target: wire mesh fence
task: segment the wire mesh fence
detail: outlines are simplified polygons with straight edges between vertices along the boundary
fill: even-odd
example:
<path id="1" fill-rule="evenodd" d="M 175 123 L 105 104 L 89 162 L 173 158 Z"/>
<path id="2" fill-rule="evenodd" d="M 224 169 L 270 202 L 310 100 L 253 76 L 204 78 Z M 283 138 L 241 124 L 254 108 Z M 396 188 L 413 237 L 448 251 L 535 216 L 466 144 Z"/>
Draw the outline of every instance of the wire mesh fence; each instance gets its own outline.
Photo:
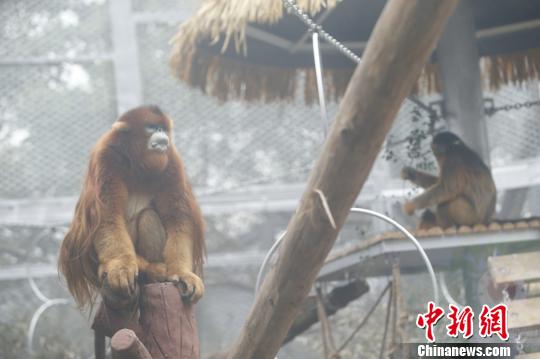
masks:
<path id="1" fill-rule="evenodd" d="M 91 146 L 118 116 L 113 42 L 111 36 L 111 15 L 107 0 L 64 1 L 33 0 L 0 3 L 2 23 L 0 63 L 0 198 L 14 198 L 72 196 L 78 193 Z M 233 102 L 223 104 L 181 84 L 172 77 L 168 66 L 169 40 L 176 30 L 176 24 L 160 20 L 160 15 L 195 7 L 196 1 L 180 5 L 175 1 L 132 0 L 132 14 L 158 14 L 153 19 L 136 23 L 136 39 L 143 103 L 158 104 L 175 119 L 175 141 L 183 155 L 191 179 L 197 188 L 229 188 L 251 182 L 269 184 L 303 182 L 323 140 L 323 126 L 316 106 L 306 107 L 301 98 L 290 103 L 262 105 Z M 487 121 L 493 150 L 492 163 L 503 164 L 513 160 L 537 156 L 540 150 L 538 127 L 533 125 L 538 117 L 538 109 L 533 107 L 510 112 L 498 112 Z M 490 94 L 497 105 L 538 98 L 538 90 L 530 86 L 525 88 L 506 87 L 496 94 Z M 406 100 L 392 131 L 393 139 L 403 139 L 413 130 L 426 124 L 412 122 L 413 105 Z M 402 163 L 412 162 L 405 155 L 408 151 L 406 141 L 394 149 Z M 336 105 L 329 105 L 330 117 L 336 112 Z"/>
<path id="2" fill-rule="evenodd" d="M 500 111 L 496 112 L 493 116 L 487 118 L 489 134 L 489 139 L 492 151 L 492 166 L 510 164 L 516 160 L 537 157 L 540 153 L 540 126 L 538 126 L 540 118 L 540 106 L 532 106 L 527 108 L 521 108 L 516 110 Z M 506 86 L 496 93 L 488 94 L 498 106 L 511 105 L 528 101 L 534 101 L 540 99 L 538 83 L 532 83 L 521 87 L 516 87 Z"/>
<path id="3" fill-rule="evenodd" d="M 111 118 L 115 117 L 115 105 L 112 94 L 114 84 L 103 80 L 111 76 L 112 69 L 109 63 L 102 64 L 88 64 L 13 66 L 0 66 L 0 81 L 3 85 L 1 91 L 0 109 L 2 116 L 0 135 L 2 142 L 0 146 L 0 198 L 30 198 L 38 196 L 60 196 L 73 195 L 80 186 L 89 150 L 100 134 L 110 127 Z M 80 71 L 92 78 L 91 89 L 83 87 L 68 89 L 63 77 L 74 71 Z"/>
<path id="4" fill-rule="evenodd" d="M 489 115 L 489 101 L 499 107 L 520 104 L 540 99 L 538 83 L 530 83 L 523 86 L 503 86 L 498 92 L 485 92 L 486 106 L 486 113 L 485 117 L 490 147 L 490 155 L 491 167 L 509 165 L 519 160 L 535 158 L 540 155 L 540 128 L 538 124 L 540 116 L 540 106 L 536 105 L 514 109 L 501 110 Z M 405 101 L 390 132 L 383 157 L 389 160 L 392 171 L 395 175 L 402 165 L 417 166 L 432 171 L 436 170 L 435 161 L 429 146 L 431 139 L 429 128 L 431 120 L 426 112 L 419 109 L 410 102 Z M 427 103 L 433 103 L 439 112 L 434 121 L 434 131 L 445 129 L 445 124 L 440 111 L 441 95 L 433 95 L 423 100 Z M 391 152 L 391 156 L 387 155 Z"/>
<path id="5" fill-rule="evenodd" d="M 306 168 L 313 161 L 323 138 L 323 125 L 318 116 L 318 108 L 307 108 L 299 101 L 287 104 L 274 104 L 266 106 L 250 105 L 237 102 L 227 103 L 218 103 L 215 99 L 203 96 L 196 90 L 190 89 L 173 78 L 167 65 L 168 57 L 168 40 L 176 30 L 174 26 L 159 24 L 144 24 L 137 27 L 137 35 L 140 54 L 146 54 L 140 58 L 144 103 L 158 103 L 175 121 L 175 136 L 176 144 L 182 153 L 193 182 L 200 187 L 212 188 L 230 185 L 236 185 L 267 177 L 267 182 L 298 182 L 305 178 Z"/>
<path id="6" fill-rule="evenodd" d="M 23 1 L 4 1 L 0 3 L 0 15 L 2 22 L 0 57 L 2 61 L 11 60 L 17 60 L 22 63 L 39 60 L 52 59 L 56 57 L 75 57 L 83 55 L 88 56 L 107 53 L 111 50 L 110 22 L 106 0 L 85 0 L 81 1 L 69 0 L 58 1 L 25 0 Z"/>

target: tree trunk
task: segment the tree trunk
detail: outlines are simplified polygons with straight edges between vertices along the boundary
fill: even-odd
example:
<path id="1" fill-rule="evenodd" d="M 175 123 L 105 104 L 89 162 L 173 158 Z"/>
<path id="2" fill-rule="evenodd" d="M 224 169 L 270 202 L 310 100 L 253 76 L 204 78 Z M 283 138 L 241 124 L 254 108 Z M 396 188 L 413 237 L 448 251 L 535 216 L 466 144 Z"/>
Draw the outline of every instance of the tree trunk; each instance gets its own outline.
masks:
<path id="1" fill-rule="evenodd" d="M 364 54 L 362 62 L 355 70 L 320 156 L 313 169 L 298 208 L 291 220 L 274 269 L 267 275 L 240 335 L 228 353 L 228 358 L 249 359 L 274 358 L 312 285 L 370 171 L 403 100 L 410 93 L 448 18 L 457 4 L 457 0 L 389 0 L 374 29 Z M 324 208 L 321 197 L 328 203 L 331 217 Z"/>

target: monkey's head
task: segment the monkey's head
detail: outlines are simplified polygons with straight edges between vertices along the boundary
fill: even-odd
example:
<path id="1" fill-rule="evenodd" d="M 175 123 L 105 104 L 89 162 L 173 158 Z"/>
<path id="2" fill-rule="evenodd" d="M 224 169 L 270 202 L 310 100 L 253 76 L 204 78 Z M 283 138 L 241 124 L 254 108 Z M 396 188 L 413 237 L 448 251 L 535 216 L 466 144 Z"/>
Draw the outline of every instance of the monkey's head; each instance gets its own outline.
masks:
<path id="1" fill-rule="evenodd" d="M 113 131 L 117 131 L 121 134 L 123 145 L 127 147 L 127 155 L 135 162 L 139 162 L 143 168 L 147 170 L 161 172 L 166 168 L 168 161 L 169 151 L 172 146 L 171 140 L 172 126 L 172 120 L 167 116 L 156 106 L 141 106 L 127 112 L 118 119 L 113 126 Z"/>
<path id="2" fill-rule="evenodd" d="M 459 148 L 463 148 L 465 145 L 464 143 L 458 136 L 451 132 L 445 131 L 438 134 L 434 136 L 431 146 L 433 152 L 436 158 L 440 158 L 446 156 L 454 151 Z"/>

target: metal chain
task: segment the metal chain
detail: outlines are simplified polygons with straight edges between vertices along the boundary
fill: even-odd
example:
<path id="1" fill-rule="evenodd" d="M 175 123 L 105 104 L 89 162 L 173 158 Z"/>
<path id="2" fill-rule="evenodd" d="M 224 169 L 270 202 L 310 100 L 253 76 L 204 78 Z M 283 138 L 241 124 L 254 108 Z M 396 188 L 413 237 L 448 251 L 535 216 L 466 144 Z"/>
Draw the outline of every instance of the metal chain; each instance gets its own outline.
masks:
<path id="1" fill-rule="evenodd" d="M 303 22 L 305 23 L 310 30 L 316 32 L 327 41 L 338 49 L 342 53 L 347 57 L 358 64 L 362 59 L 357 55 L 355 54 L 343 44 L 336 39 L 331 35 L 324 30 L 321 25 L 318 24 L 310 18 L 308 14 L 306 13 L 297 5 L 295 0 L 283 0 L 284 7 L 288 9 L 292 9 L 294 14 Z"/>
<path id="2" fill-rule="evenodd" d="M 308 28 L 311 31 L 316 32 L 324 39 L 335 47 L 338 51 L 356 63 L 360 63 L 361 59 L 359 56 L 354 53 L 347 47 L 323 29 L 321 25 L 317 24 L 310 16 L 297 5 L 296 0 L 282 0 L 284 7 L 291 10 L 293 14 L 297 16 Z M 415 104 L 431 115 L 429 116 L 437 116 L 435 111 L 415 96 L 412 95 L 407 98 Z"/>
<path id="3" fill-rule="evenodd" d="M 501 111 L 505 111 L 518 110 L 524 108 L 530 108 L 533 106 L 540 106 L 540 100 L 530 101 L 526 101 L 521 103 L 517 103 L 509 105 L 500 106 L 498 107 L 494 106 L 493 100 L 489 101 L 485 101 L 489 104 L 485 109 L 485 112 L 487 116 L 492 116 L 496 113 Z"/>

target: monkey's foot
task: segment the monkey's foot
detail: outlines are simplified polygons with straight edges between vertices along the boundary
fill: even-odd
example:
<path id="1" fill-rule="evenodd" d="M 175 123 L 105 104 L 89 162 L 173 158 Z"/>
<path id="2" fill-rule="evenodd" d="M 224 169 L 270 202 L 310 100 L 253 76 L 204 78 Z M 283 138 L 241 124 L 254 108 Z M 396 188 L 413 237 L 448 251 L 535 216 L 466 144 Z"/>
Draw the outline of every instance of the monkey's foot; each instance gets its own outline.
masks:
<path id="1" fill-rule="evenodd" d="M 135 259 L 127 259 L 124 258 L 120 259 L 114 259 L 100 265 L 98 272 L 103 281 L 111 290 L 117 294 L 127 298 L 131 297 L 135 294 L 136 286 L 136 279 L 138 275 L 138 267 Z"/>
<path id="2" fill-rule="evenodd" d="M 181 272 L 177 274 L 168 274 L 168 280 L 175 283 L 180 283 L 182 290 L 182 297 L 192 303 L 196 303 L 203 296 L 204 292 L 204 285 L 202 281 L 198 276 L 191 272 Z"/>
<path id="3" fill-rule="evenodd" d="M 430 209 L 426 210 L 422 213 L 420 221 L 418 225 L 418 229 L 421 230 L 428 230 L 430 229 L 438 226 L 436 216 Z"/>

